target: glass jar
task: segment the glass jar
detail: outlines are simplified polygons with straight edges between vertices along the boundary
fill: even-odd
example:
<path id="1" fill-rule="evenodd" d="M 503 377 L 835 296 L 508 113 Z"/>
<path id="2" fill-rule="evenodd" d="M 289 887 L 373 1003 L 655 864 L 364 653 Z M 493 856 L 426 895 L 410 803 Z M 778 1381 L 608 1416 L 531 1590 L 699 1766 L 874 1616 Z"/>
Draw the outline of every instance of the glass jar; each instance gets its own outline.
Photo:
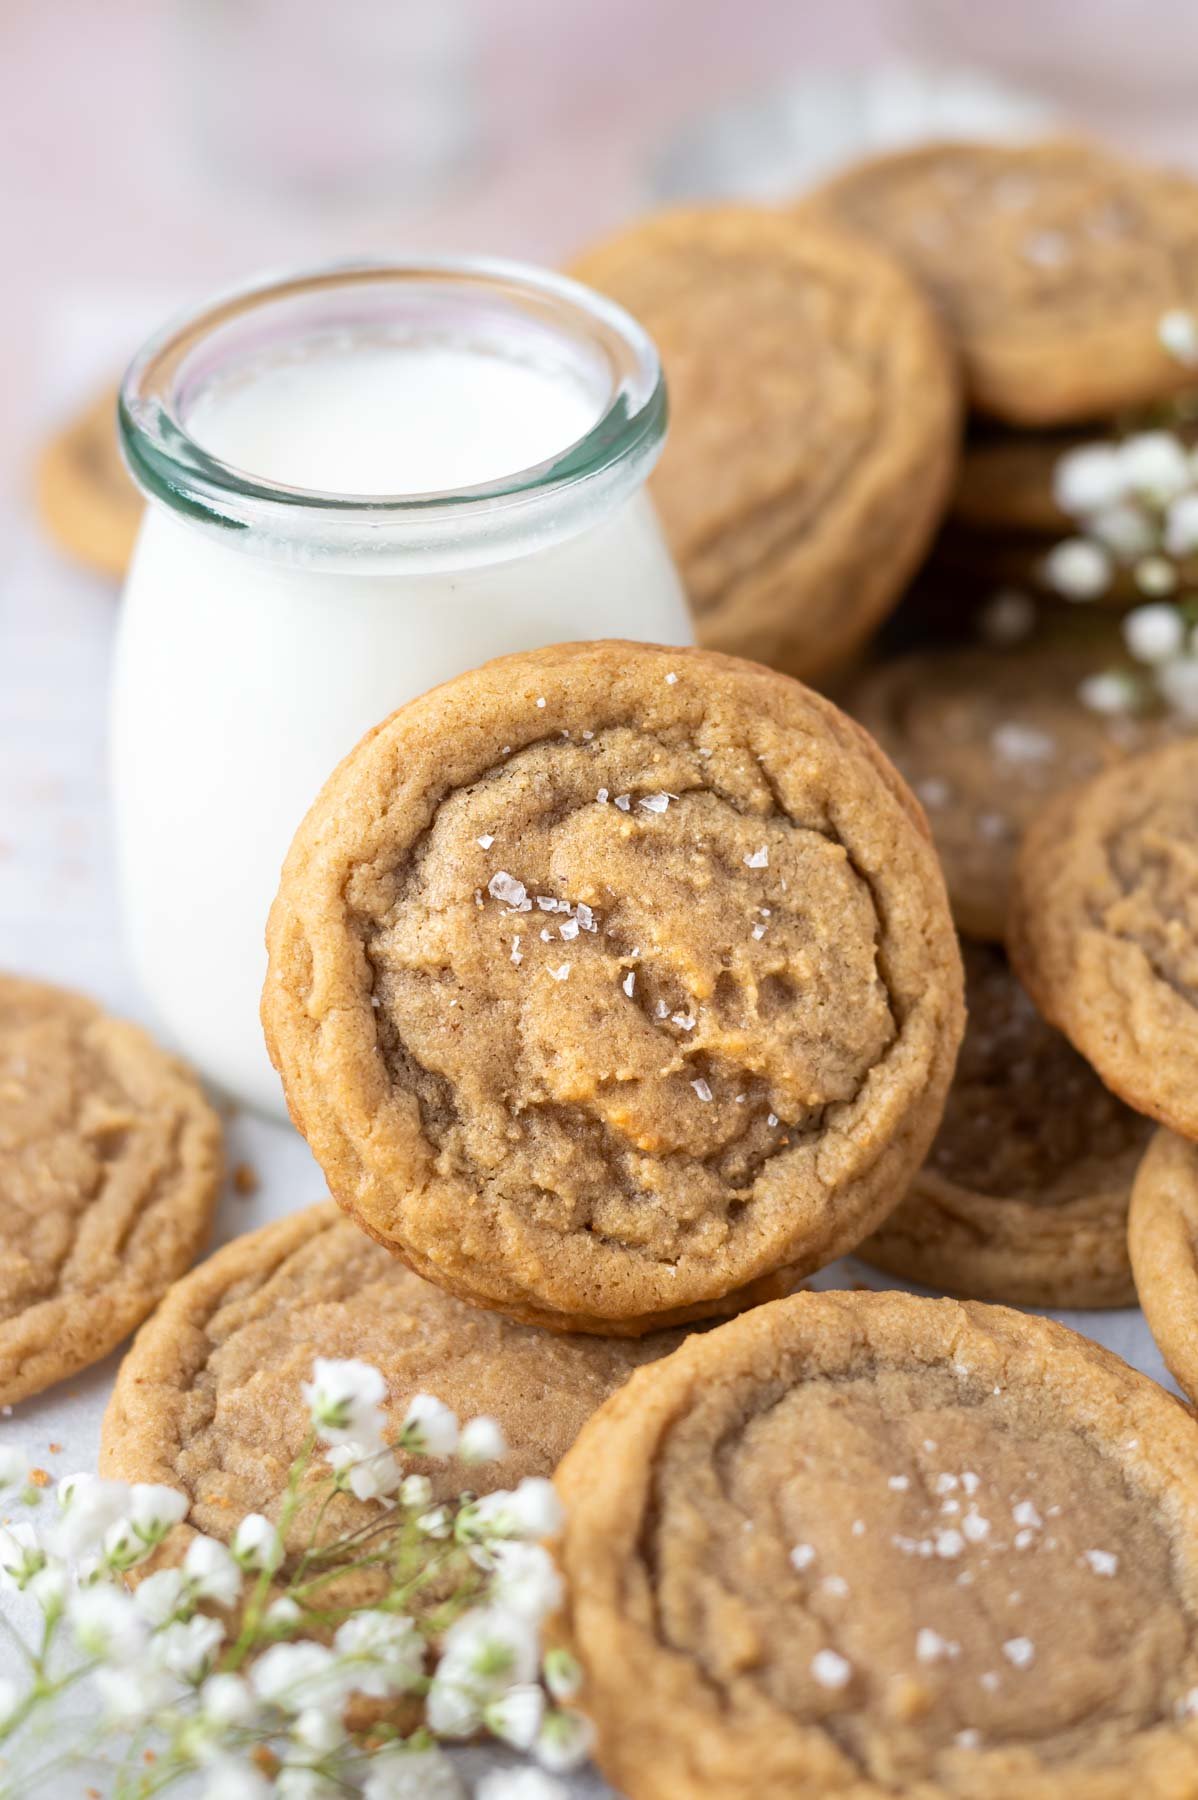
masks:
<path id="1" fill-rule="evenodd" d="M 663 443 L 667 403 L 657 354 L 643 330 L 614 304 L 557 275 L 490 261 L 332 268 L 240 291 L 169 327 L 137 356 L 123 384 L 119 412 L 124 455 L 150 503 L 126 584 L 115 662 L 111 750 L 126 931 L 137 972 L 166 1033 L 213 1083 L 260 1110 L 284 1110 L 258 1022 L 265 922 L 292 834 L 329 772 L 365 731 L 415 694 L 493 655 L 554 642 L 616 635 L 678 644 L 692 641 L 685 598 L 644 485 Z"/>

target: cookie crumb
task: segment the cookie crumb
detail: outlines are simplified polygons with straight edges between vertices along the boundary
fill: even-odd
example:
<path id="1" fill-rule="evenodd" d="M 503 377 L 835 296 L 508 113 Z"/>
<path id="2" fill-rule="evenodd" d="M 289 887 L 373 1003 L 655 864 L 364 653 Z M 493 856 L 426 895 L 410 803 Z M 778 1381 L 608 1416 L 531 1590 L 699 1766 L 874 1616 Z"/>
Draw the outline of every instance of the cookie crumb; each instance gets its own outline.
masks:
<path id="1" fill-rule="evenodd" d="M 230 1180 L 233 1190 L 239 1197 L 250 1197 L 258 1191 L 260 1184 L 256 1170 L 248 1162 L 239 1162 L 232 1168 Z"/>

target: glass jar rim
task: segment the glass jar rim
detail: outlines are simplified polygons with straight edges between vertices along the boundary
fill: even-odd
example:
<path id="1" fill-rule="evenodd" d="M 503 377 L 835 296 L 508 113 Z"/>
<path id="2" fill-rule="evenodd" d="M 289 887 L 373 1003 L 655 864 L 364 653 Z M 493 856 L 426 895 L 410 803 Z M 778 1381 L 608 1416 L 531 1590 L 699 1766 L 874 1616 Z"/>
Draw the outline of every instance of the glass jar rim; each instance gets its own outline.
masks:
<path id="1" fill-rule="evenodd" d="M 341 262 L 243 284 L 170 321 L 141 348 L 125 373 L 117 403 L 121 448 L 134 480 L 147 496 L 200 523 L 287 538 L 343 538 L 346 532 L 409 532 L 425 546 L 441 538 L 526 528 L 529 509 L 562 511 L 585 488 L 640 485 L 659 454 L 667 423 L 666 387 L 656 347 L 644 328 L 618 304 L 565 276 L 531 265 L 499 258 L 465 257 Z M 242 469 L 206 451 L 189 432 L 181 415 L 179 380 L 198 347 L 225 326 L 285 301 L 393 283 L 397 289 L 451 288 L 525 308 L 540 322 L 601 352 L 611 373 L 611 390 L 595 421 L 583 435 L 543 461 L 479 484 L 419 493 L 351 493 L 296 487 Z"/>

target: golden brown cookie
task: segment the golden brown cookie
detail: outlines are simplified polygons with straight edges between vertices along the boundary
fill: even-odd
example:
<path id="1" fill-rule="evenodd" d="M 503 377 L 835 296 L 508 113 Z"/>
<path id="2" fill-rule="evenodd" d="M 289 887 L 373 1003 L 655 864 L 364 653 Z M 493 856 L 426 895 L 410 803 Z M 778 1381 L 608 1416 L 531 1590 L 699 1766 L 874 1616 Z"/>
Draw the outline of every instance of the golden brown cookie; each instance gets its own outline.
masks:
<path id="1" fill-rule="evenodd" d="M 1198 1427 L 1179 1403 L 1105 1350 L 1054 1323 L 998 1308 L 883 1293 L 804 1294 L 746 1314 L 635 1375 L 588 1423 L 558 1474 L 568 1518 L 561 1556 L 568 1587 L 563 1635 L 585 1665 L 584 1705 L 597 1726 L 599 1766 L 630 1800 L 790 1800 L 801 1793 L 883 1800 L 1180 1800 L 1198 1787 Z"/>
<path id="2" fill-rule="evenodd" d="M 116 428 L 116 390 L 105 390 L 70 424 L 46 444 L 38 459 L 35 484 L 37 506 L 43 525 L 60 548 L 79 562 L 119 581 L 130 560 L 144 504 L 121 459 Z"/>
<path id="3" fill-rule="evenodd" d="M 957 481 L 949 509 L 954 523 L 979 533 L 1018 533 L 1052 541 L 1068 535 L 1076 527 L 1057 504 L 1054 493 L 1054 475 L 1058 461 L 1071 450 L 1091 440 L 1094 433 L 1022 433 L 982 430 L 971 433 L 964 444 Z"/>
<path id="4" fill-rule="evenodd" d="M 1017 425 L 1050 426 L 1083 422 L 1158 399 L 1193 381 L 1192 372 L 1165 348 L 1158 333 L 1162 316 L 1198 305 L 1198 186 L 1188 178 L 1131 164 L 1088 142 L 1064 140 L 1025 145 L 942 143 L 879 158 L 849 169 L 811 196 L 802 210 L 856 229 L 901 259 L 934 298 L 961 351 L 971 403 L 976 409 Z"/>
<path id="5" fill-rule="evenodd" d="M 1013 891 L 1009 944 L 1015 968 L 1045 1016 L 1062 1029 L 1107 1085 L 1131 1105 L 1191 1139 L 1198 1136 L 1198 741 L 1192 738 L 1153 750 L 1106 771 L 1078 790 L 1060 795 L 1034 822 L 1020 852 Z"/>
<path id="6" fill-rule="evenodd" d="M 463 1297 L 554 1328 L 632 1333 L 716 1311 L 728 1296 L 782 1269 L 812 1270 L 867 1235 L 921 1162 L 937 1126 L 961 1028 L 961 969 L 938 868 L 920 809 L 866 736 L 827 702 L 773 671 L 709 652 L 601 641 L 501 658 L 410 703 L 364 739 L 333 774 L 293 841 L 269 924 L 263 1024 L 291 1109 L 343 1207 L 422 1275 Z"/>
<path id="7" fill-rule="evenodd" d="M 965 945 L 967 1027 L 943 1121 L 928 1161 L 897 1208 L 857 1254 L 900 1277 L 976 1298 L 1051 1307 L 1133 1306 L 1136 1297 L 1127 1250 L 1127 1213 L 1132 1180 L 1152 1126 L 1108 1091 L 1064 1037 L 1041 1019 L 997 947 Z"/>
<path id="8" fill-rule="evenodd" d="M 619 1340 L 546 1333 L 454 1300 L 419 1279 L 326 1202 L 232 1241 L 174 1286 L 122 1364 L 102 1429 L 101 1470 L 109 1478 L 164 1483 L 188 1494 L 191 1522 L 175 1535 L 171 1553 L 181 1551 L 195 1530 L 227 1541 L 249 1511 L 277 1518 L 290 1469 L 309 1428 L 301 1384 L 311 1379 L 315 1357 L 365 1359 L 388 1381 L 388 1421 L 397 1431 L 409 1402 L 416 1393 L 432 1393 L 465 1419 L 486 1413 L 500 1422 L 509 1449 L 502 1461 L 471 1469 L 467 1479 L 457 1463 L 414 1463 L 432 1478 L 437 1499 L 455 1498 L 464 1484 L 479 1492 L 513 1485 L 525 1475 L 550 1475 L 590 1414 L 639 1365 L 678 1347 L 682 1332 Z M 371 1510 L 348 1493 L 336 1499 L 325 1522 L 330 1537 L 352 1530 Z M 314 1525 L 310 1509 L 300 1508 L 288 1546 L 298 1555 Z M 317 1458 L 309 1482 L 325 1479 L 328 1465 Z"/>
<path id="9" fill-rule="evenodd" d="M 1153 1336 L 1172 1375 L 1192 1400 L 1198 1400 L 1198 1146 L 1164 1129 L 1158 1129 L 1143 1160 L 1133 1189 L 1129 1221 L 1129 1249 L 1140 1303 Z"/>
<path id="10" fill-rule="evenodd" d="M 1118 636 L 1109 630 L 1049 631 L 1007 651 L 990 646 L 920 651 L 869 670 L 846 692 L 845 703 L 896 764 L 925 806 L 946 876 L 954 916 L 961 931 L 974 938 L 998 940 L 1004 936 L 1015 858 L 1023 831 L 1050 798 L 1107 765 L 1188 728 L 1184 720 L 1160 712 L 1105 714 L 1094 710 L 1081 699 L 1081 682 L 1126 659 Z"/>
<path id="11" fill-rule="evenodd" d="M 824 670 L 849 655 L 885 615 L 918 565 L 943 511 L 956 463 L 959 413 L 956 370 L 930 308 L 901 269 L 869 246 L 833 228 L 748 209 L 681 211 L 640 222 L 580 258 L 571 272 L 629 308 L 650 331 L 662 355 L 670 394 L 671 434 L 652 484 L 655 499 L 691 598 L 700 641 L 804 675 Z"/>
<path id="12" fill-rule="evenodd" d="M 117 1021 L 77 994 L 13 976 L 0 978 L 0 1403 L 16 1402 L 100 1360 L 147 1316 L 171 1282 L 189 1266 L 208 1236 L 222 1171 L 220 1125 L 191 1074 L 134 1025 Z"/>

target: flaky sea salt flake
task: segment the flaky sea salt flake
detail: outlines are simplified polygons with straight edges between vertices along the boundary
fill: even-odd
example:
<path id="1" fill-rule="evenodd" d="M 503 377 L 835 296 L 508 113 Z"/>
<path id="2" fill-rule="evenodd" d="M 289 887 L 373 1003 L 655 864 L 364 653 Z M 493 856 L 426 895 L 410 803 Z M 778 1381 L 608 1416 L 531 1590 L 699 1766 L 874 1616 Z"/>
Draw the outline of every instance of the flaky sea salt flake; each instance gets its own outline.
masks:
<path id="1" fill-rule="evenodd" d="M 769 865 L 768 847 L 763 845 L 743 858 L 745 865 L 751 868 L 763 868 Z"/>

